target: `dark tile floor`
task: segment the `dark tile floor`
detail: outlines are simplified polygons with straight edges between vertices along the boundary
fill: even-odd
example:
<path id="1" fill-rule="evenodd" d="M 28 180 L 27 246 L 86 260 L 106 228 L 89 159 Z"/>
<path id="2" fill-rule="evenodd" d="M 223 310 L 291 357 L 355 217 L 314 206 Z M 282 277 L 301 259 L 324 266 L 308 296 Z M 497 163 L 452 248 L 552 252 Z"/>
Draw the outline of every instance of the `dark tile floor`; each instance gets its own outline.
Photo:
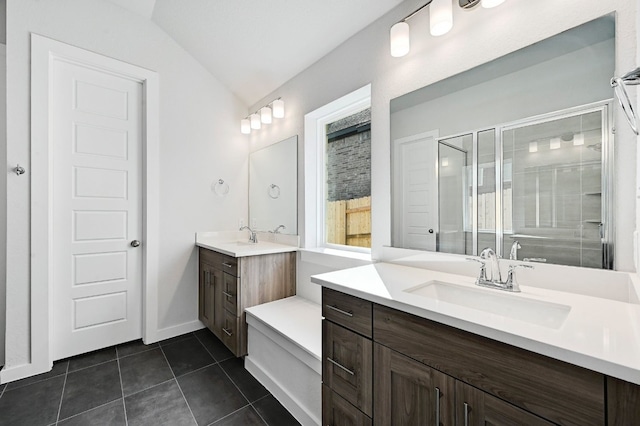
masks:
<path id="1" fill-rule="evenodd" d="M 242 359 L 234 357 L 214 335 L 205 329 L 147 346 L 139 340 L 56 362 L 51 372 L 0 386 L 0 426 L 9 425 L 47 426 L 51 425 L 70 426 L 164 425 L 177 426 L 182 425 L 251 426 L 255 425 L 284 426 L 299 424 L 266 389 L 245 370 Z"/>

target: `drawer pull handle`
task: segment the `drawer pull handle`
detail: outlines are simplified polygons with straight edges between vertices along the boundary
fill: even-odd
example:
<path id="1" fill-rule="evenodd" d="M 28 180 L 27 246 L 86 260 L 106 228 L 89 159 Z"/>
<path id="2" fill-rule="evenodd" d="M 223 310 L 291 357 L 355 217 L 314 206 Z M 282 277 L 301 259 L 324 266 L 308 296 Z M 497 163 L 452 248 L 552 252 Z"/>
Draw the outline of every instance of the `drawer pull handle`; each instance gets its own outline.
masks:
<path id="1" fill-rule="evenodd" d="M 223 332 L 229 336 L 233 336 L 231 335 L 234 334 L 225 328 L 221 329 L 223 330 Z"/>
<path id="2" fill-rule="evenodd" d="M 351 370 L 350 370 L 339 363 L 333 360 L 332 358 L 328 357 L 326 359 L 334 365 L 351 375 L 355 375 L 355 373 Z"/>
<path id="3" fill-rule="evenodd" d="M 435 398 L 435 405 L 436 423 L 435 421 L 436 426 L 440 426 L 440 402 L 441 392 L 440 390 L 437 386 L 435 389 L 436 393 Z"/>
<path id="4" fill-rule="evenodd" d="M 347 316 L 349 317 L 353 317 L 353 313 L 342 310 L 334 306 L 327 304 L 325 306 L 330 309 Z"/>
<path id="5" fill-rule="evenodd" d="M 469 426 L 469 406 L 465 401 L 464 406 L 464 426 Z"/>
<path id="6" fill-rule="evenodd" d="M 223 291 L 223 294 L 227 297 L 233 297 L 233 295 L 225 291 Z"/>
<path id="7" fill-rule="evenodd" d="M 228 268 L 232 268 L 233 266 L 233 264 L 227 262 L 223 262 L 222 265 Z"/>

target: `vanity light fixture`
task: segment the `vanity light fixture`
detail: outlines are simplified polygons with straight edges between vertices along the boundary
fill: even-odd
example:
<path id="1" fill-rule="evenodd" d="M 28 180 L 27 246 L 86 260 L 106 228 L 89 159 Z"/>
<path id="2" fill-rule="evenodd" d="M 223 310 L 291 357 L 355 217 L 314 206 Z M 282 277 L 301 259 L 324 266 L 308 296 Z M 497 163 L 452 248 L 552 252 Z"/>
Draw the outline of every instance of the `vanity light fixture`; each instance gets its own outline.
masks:
<path id="1" fill-rule="evenodd" d="M 242 134 L 250 134 L 252 130 L 260 130 L 263 124 L 270 124 L 273 122 L 273 118 L 284 118 L 284 101 L 280 98 L 278 98 L 244 118 L 241 121 L 240 129 Z"/>
<path id="2" fill-rule="evenodd" d="M 390 54 L 394 57 L 402 57 L 409 53 L 410 49 L 410 28 L 407 21 L 429 5 L 430 7 L 430 33 L 434 36 L 440 36 L 445 34 L 450 31 L 453 26 L 453 0 L 427 0 L 426 3 L 392 26 L 390 30 Z M 490 8 L 498 6 L 506 0 L 457 0 L 460 7 L 464 9 L 470 9 L 480 4 L 485 8 Z"/>
<path id="3" fill-rule="evenodd" d="M 251 129 L 258 130 L 261 128 L 261 122 L 260 115 L 257 113 L 255 113 L 250 115 Z"/>
<path id="4" fill-rule="evenodd" d="M 250 134 L 251 132 L 251 124 L 249 119 L 247 118 L 245 118 L 241 120 L 241 133 L 244 134 Z"/>
<path id="5" fill-rule="evenodd" d="M 284 102 L 282 99 L 278 98 L 272 102 L 273 116 L 275 118 L 284 118 L 285 114 L 284 106 Z"/>
<path id="6" fill-rule="evenodd" d="M 272 122 L 272 109 L 268 106 L 266 106 L 260 109 L 261 122 L 265 124 L 271 124 Z"/>
<path id="7" fill-rule="evenodd" d="M 430 33 L 434 36 L 440 36 L 445 34 L 450 31 L 453 26 L 453 8 L 451 0 L 433 0 L 430 9 Z"/>

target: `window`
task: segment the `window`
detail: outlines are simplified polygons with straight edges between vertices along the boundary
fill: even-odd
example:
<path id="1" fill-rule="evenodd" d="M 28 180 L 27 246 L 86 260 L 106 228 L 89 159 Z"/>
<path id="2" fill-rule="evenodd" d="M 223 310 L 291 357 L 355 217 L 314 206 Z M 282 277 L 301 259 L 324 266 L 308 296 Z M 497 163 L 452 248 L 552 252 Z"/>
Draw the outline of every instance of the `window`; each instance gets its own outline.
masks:
<path id="1" fill-rule="evenodd" d="M 331 244 L 370 248 L 371 244 L 371 133 L 370 129 L 371 109 L 367 109 L 325 125 L 325 162 L 324 169 L 326 186 L 324 203 L 325 213 L 325 243 Z"/>
<path id="2" fill-rule="evenodd" d="M 303 245 L 308 248 L 325 247 L 362 251 L 369 251 L 371 246 L 371 210 L 370 102 L 371 86 L 367 85 L 306 115 L 305 120 L 305 238 Z"/>

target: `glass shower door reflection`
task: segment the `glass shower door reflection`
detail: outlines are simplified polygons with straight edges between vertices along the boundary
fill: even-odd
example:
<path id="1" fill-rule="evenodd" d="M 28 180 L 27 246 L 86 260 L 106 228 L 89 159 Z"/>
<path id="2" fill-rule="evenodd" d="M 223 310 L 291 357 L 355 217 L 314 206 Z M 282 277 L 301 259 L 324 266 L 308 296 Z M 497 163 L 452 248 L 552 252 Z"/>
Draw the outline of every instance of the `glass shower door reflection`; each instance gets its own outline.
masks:
<path id="1" fill-rule="evenodd" d="M 438 141 L 438 191 L 439 223 L 437 245 L 437 251 L 441 252 L 461 254 L 471 254 L 472 247 L 469 243 L 472 232 L 472 207 L 473 189 L 471 177 L 471 167 L 473 160 L 473 135 L 469 134 Z"/>
<path id="2" fill-rule="evenodd" d="M 604 221 L 602 216 L 603 202 L 602 171 L 605 121 L 606 117 L 604 109 L 549 119 L 531 124 L 516 126 L 504 129 L 502 134 L 504 171 L 502 175 L 503 191 L 511 190 L 510 197 L 503 197 L 503 203 L 510 202 L 512 214 L 505 214 L 503 218 L 503 246 L 506 254 L 514 241 L 518 241 L 522 247 L 517 258 L 567 265 L 599 268 L 603 267 L 603 246 L 601 234 Z"/>

